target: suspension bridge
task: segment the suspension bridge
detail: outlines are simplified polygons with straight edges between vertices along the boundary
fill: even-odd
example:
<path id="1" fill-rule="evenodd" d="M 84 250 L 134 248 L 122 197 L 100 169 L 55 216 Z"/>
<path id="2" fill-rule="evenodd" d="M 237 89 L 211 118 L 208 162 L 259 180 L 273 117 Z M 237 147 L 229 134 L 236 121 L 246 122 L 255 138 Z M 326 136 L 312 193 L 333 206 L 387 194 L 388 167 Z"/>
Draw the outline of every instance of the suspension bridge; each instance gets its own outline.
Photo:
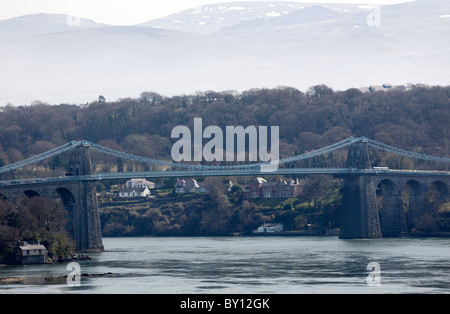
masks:
<path id="1" fill-rule="evenodd" d="M 342 215 L 340 238 L 375 238 L 390 236 L 402 236 L 407 234 L 407 224 L 420 218 L 424 211 L 423 195 L 431 189 L 438 190 L 442 198 L 447 199 L 450 182 L 450 172 L 433 170 L 413 170 L 391 169 L 383 167 L 372 168 L 369 153 L 369 148 L 422 162 L 450 164 L 450 158 L 433 156 L 409 151 L 381 143 L 365 137 L 356 138 L 352 137 L 319 149 L 299 155 L 270 162 L 220 166 L 180 163 L 165 161 L 138 156 L 109 148 L 87 141 L 73 141 L 48 151 L 21 161 L 0 168 L 0 179 L 5 174 L 51 159 L 66 152 L 70 154 L 67 172 L 60 177 L 36 178 L 17 178 L 6 180 L 0 180 L 0 197 L 14 202 L 25 196 L 29 197 L 38 196 L 49 198 L 60 197 L 69 214 L 68 231 L 72 234 L 78 251 L 103 251 L 100 221 L 95 187 L 97 182 L 107 180 L 117 180 L 137 178 L 175 178 L 222 176 L 255 176 L 270 175 L 289 176 L 332 175 L 344 179 Z M 119 172 L 96 173 L 91 161 L 91 151 L 134 162 L 153 166 L 160 169 L 153 171 Z M 345 165 L 340 167 L 299 167 L 300 162 L 322 157 L 343 149 L 347 149 L 347 157 Z M 406 186 L 409 192 L 409 207 L 407 214 L 404 209 L 403 190 Z M 383 192 L 383 203 L 381 211 L 377 206 L 376 193 L 377 188 Z"/>

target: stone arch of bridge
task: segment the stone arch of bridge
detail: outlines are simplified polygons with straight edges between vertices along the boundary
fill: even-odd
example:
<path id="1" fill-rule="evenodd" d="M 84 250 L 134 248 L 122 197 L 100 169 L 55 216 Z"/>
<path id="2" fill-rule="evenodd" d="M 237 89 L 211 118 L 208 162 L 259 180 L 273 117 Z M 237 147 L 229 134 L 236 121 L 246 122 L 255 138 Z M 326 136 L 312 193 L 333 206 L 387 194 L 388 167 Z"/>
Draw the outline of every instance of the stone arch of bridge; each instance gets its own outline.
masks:
<path id="1" fill-rule="evenodd" d="M 23 192 L 25 196 L 29 198 L 39 197 L 43 196 L 40 193 L 35 190 L 34 190 L 28 189 L 30 190 L 26 190 Z"/>
<path id="2" fill-rule="evenodd" d="M 423 191 L 422 184 L 417 180 L 407 180 L 403 186 L 402 191 L 402 200 L 404 212 L 405 212 L 408 229 L 413 229 L 417 221 L 422 214 L 422 210 L 420 204 L 421 199 Z"/>
<path id="3" fill-rule="evenodd" d="M 75 208 L 77 204 L 76 198 L 73 192 L 69 188 L 62 187 L 56 188 L 53 192 L 52 199 L 59 199 L 62 203 L 67 212 L 67 224 L 66 229 L 69 234 L 74 238 L 75 234 L 74 226 L 75 212 Z"/>
<path id="4" fill-rule="evenodd" d="M 406 217 L 404 211 L 401 189 L 397 183 L 388 179 L 382 179 L 378 184 L 376 189 L 377 201 L 377 205 L 379 210 L 380 222 L 380 227 L 383 237 L 399 237 L 407 234 Z"/>
<path id="5" fill-rule="evenodd" d="M 4 201 L 8 201 L 8 197 L 5 195 L 1 193 L 0 194 L 0 200 Z"/>
<path id="6" fill-rule="evenodd" d="M 425 199 L 424 200 L 426 205 L 424 211 L 431 213 L 439 214 L 441 210 L 445 203 L 449 202 L 450 198 L 449 197 L 449 187 L 444 181 L 440 180 L 431 181 L 428 191 L 425 195 Z"/>
<path id="7" fill-rule="evenodd" d="M 430 183 L 429 191 L 431 191 L 437 197 L 439 201 L 441 201 L 445 202 L 448 198 L 448 187 L 446 183 L 440 180 L 437 180 Z"/>

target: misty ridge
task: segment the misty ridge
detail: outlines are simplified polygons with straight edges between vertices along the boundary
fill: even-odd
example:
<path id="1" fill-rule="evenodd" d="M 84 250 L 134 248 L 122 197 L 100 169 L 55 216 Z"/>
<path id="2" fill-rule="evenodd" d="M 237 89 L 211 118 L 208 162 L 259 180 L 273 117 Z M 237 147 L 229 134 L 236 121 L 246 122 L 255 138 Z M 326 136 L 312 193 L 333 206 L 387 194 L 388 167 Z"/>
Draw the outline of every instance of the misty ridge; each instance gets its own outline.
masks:
<path id="1" fill-rule="evenodd" d="M 231 90 L 243 91 L 253 88 L 273 88 L 279 86 L 289 86 L 304 91 L 315 85 L 324 84 L 336 90 L 366 87 L 388 83 L 396 85 L 415 84 L 448 85 L 450 69 L 450 10 L 444 0 L 420 0 L 403 4 L 374 6 L 351 4 L 304 4 L 293 2 L 233 2 L 203 6 L 134 26 L 115 26 L 100 24 L 90 20 L 53 14 L 37 14 L 0 21 L 0 105 L 28 105 L 37 100 L 53 104 L 67 103 L 80 104 L 91 102 L 101 95 L 111 100 L 127 97 L 136 97 L 144 91 L 153 91 L 166 96 L 181 95 L 210 90 L 220 91 Z"/>

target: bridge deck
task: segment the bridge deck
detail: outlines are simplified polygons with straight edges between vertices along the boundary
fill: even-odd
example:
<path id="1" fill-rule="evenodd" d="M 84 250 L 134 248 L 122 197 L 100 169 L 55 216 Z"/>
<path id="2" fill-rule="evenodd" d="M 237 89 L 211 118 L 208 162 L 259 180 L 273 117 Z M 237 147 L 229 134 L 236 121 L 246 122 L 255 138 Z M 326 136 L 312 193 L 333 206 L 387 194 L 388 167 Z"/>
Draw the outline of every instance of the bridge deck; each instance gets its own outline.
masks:
<path id="1" fill-rule="evenodd" d="M 176 171 L 160 171 L 138 172 L 102 173 L 92 175 L 80 176 L 68 176 L 44 178 L 0 181 L 0 188 L 6 186 L 13 186 L 70 182 L 99 181 L 123 179 L 144 178 L 200 177 L 217 176 L 253 176 L 276 175 L 283 175 L 287 176 L 294 175 L 333 175 L 337 176 L 358 175 L 371 175 L 396 176 L 415 176 L 450 177 L 450 171 L 435 171 L 413 170 L 387 170 L 369 169 L 365 170 L 345 168 L 281 168 L 276 171 L 270 172 L 262 172 L 257 169 L 250 169 L 208 170 L 198 170 L 188 171 L 184 170 Z"/>

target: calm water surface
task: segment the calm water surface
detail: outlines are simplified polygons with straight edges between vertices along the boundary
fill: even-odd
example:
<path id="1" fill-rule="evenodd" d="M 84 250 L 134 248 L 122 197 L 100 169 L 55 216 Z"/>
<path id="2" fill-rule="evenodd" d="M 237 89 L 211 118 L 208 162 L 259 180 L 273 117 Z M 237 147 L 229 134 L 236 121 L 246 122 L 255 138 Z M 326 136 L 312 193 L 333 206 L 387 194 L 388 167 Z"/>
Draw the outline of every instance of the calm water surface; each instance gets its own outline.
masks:
<path id="1" fill-rule="evenodd" d="M 195 293 L 203 294 L 212 293 L 217 294 L 268 293 L 272 294 L 339 293 L 450 293 L 450 239 L 439 238 L 407 239 L 342 240 L 332 237 L 230 237 L 226 238 L 104 238 L 105 252 L 89 255 L 94 259 L 80 262 L 81 274 L 113 274 L 105 277 L 82 277 L 80 287 L 70 287 L 62 281 L 50 284 L 23 283 L 19 284 L 0 284 L 0 293 L 105 293 L 109 294 L 130 293 L 174 294 Z M 16 266 L 0 266 L 0 278 L 11 277 L 38 278 L 69 275 L 66 263 L 55 265 Z M 366 279 L 369 274 L 367 264 L 377 262 L 381 268 L 381 286 L 368 286 Z"/>

